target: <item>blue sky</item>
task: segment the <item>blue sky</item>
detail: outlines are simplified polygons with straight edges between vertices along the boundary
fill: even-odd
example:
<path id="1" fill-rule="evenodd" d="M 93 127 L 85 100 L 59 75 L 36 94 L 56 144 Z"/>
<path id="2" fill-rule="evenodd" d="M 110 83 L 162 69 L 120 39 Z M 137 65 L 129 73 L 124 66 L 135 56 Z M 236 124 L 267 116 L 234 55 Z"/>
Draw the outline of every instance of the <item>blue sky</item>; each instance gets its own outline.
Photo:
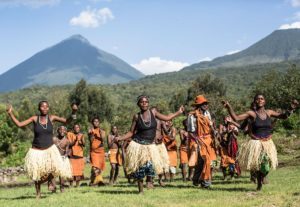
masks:
<path id="1" fill-rule="evenodd" d="M 149 74 L 179 70 L 184 66 L 242 50 L 248 47 L 277 29 L 300 28 L 300 0 L 170 0 L 0 0 L 0 74 L 4 72 L 40 51 L 61 41 L 75 34 L 80 34 L 87 38 L 92 44 L 105 51 L 114 54 L 143 72 Z"/>

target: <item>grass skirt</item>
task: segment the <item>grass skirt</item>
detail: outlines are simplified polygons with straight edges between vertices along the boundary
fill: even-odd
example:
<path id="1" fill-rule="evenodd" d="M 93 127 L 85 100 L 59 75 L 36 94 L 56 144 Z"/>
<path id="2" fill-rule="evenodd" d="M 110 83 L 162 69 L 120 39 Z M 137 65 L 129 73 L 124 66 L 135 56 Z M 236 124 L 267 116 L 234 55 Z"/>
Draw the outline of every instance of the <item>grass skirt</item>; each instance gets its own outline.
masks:
<path id="1" fill-rule="evenodd" d="M 160 144 L 158 144 L 156 145 L 158 149 L 159 153 L 159 155 L 161 159 L 162 160 L 164 165 L 163 168 L 167 170 L 168 168 L 169 170 L 169 158 L 167 150 L 164 144 L 162 143 Z"/>
<path id="2" fill-rule="evenodd" d="M 271 168 L 275 169 L 278 165 L 277 154 L 276 148 L 272 140 L 264 141 L 250 139 L 250 140 L 245 143 L 242 144 L 239 150 L 239 154 L 237 158 L 240 165 L 242 169 L 247 170 L 253 170 L 257 171 L 260 170 L 263 155 L 267 155 L 268 156 L 271 167 Z"/>
<path id="3" fill-rule="evenodd" d="M 62 174 L 61 177 L 64 178 L 70 179 L 73 178 L 72 173 L 72 169 L 70 161 L 68 157 L 64 156 L 62 156 L 63 164 Z"/>
<path id="4" fill-rule="evenodd" d="M 51 173 L 54 177 L 59 176 L 64 176 L 69 173 L 67 172 L 63 172 L 65 171 L 64 162 L 59 152 L 59 151 L 55 145 L 53 145 L 47 149 L 43 150 L 41 150 L 30 148 L 26 155 L 25 160 L 25 169 L 30 179 L 34 181 L 40 181 L 42 177 L 43 178 L 47 177 Z"/>
<path id="5" fill-rule="evenodd" d="M 159 174 L 163 173 L 163 169 L 165 166 L 164 162 L 161 157 L 158 148 L 155 144 L 151 144 L 147 145 L 140 144 L 134 141 L 131 141 L 127 148 L 127 153 L 125 163 L 128 175 L 137 171 L 148 163 L 152 163 L 154 169 L 157 174 Z"/>

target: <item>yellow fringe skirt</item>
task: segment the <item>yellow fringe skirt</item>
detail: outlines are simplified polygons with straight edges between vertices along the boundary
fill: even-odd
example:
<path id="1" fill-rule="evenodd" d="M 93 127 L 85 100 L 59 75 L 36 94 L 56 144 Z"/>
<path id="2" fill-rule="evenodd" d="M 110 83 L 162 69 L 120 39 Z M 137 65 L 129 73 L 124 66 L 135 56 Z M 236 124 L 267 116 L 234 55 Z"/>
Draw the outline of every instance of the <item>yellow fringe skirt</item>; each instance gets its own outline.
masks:
<path id="1" fill-rule="evenodd" d="M 162 161 L 163 161 L 164 167 L 162 167 L 166 170 L 169 169 L 169 158 L 167 150 L 165 146 L 165 144 L 161 143 L 162 144 L 158 144 L 156 145 L 158 149 L 159 153 L 159 155 Z"/>
<path id="2" fill-rule="evenodd" d="M 128 175 L 129 174 L 136 172 L 139 168 L 144 166 L 148 161 L 152 162 L 154 169 L 157 174 L 159 174 L 163 173 L 163 169 L 165 166 L 164 162 L 160 155 L 158 148 L 155 144 L 151 144 L 147 145 L 140 144 L 134 141 L 131 141 L 127 148 L 125 164 L 127 171 Z"/>
<path id="3" fill-rule="evenodd" d="M 67 168 L 63 166 L 68 162 L 66 161 L 64 162 L 59 152 L 59 151 L 55 145 L 52 145 L 52 146 L 46 149 L 42 150 L 31 148 L 29 150 L 26 155 L 25 160 L 25 169 L 30 179 L 34 181 L 40 181 L 42 177 L 43 178 L 46 177 L 51 174 L 55 177 L 60 176 L 64 177 L 65 176 L 69 177 L 69 170 L 65 170 Z"/>
<path id="4" fill-rule="evenodd" d="M 270 163 L 270 167 L 274 169 L 278 166 L 277 151 L 272 139 L 265 141 L 251 139 L 245 143 L 242 144 L 239 150 L 239 153 L 237 159 L 242 169 L 247 170 L 253 170 L 257 171 L 261 168 L 260 167 L 262 161 L 261 158 L 264 153 L 268 156 Z"/>

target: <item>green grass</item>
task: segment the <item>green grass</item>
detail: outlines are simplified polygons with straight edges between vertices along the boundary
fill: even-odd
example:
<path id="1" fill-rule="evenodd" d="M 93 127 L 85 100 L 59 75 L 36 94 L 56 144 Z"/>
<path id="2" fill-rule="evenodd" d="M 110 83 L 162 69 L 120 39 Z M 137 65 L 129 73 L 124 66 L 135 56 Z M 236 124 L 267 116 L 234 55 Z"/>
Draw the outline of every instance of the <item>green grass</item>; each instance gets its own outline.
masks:
<path id="1" fill-rule="evenodd" d="M 300 184 L 299 180 L 300 174 L 300 166 L 287 166 L 271 172 L 269 179 L 270 183 L 264 186 L 262 192 L 255 192 L 255 185 L 249 182 L 249 177 L 247 171 L 243 173 L 242 177 L 231 181 L 222 181 L 220 172 L 215 174 L 212 189 L 206 190 L 194 187 L 189 183 L 183 183 L 178 174 L 176 182 L 169 183 L 163 188 L 156 185 L 154 190 L 145 190 L 144 195 L 138 195 L 136 186 L 127 184 L 125 179 L 121 178 L 119 184 L 114 186 L 92 187 L 85 186 L 83 187 L 66 189 L 65 193 L 59 193 L 53 194 L 47 191 L 46 185 L 42 187 L 42 198 L 36 201 L 34 186 L 10 188 L 0 188 L 0 206 L 70 206 L 74 207 L 91 206 L 120 206 L 124 207 L 135 206 L 221 206 L 239 206 L 244 207 L 249 206 L 261 206 L 265 207 L 274 206 L 300 206 Z"/>
<path id="2" fill-rule="evenodd" d="M 249 172 L 243 172 L 241 178 L 230 181 L 223 181 L 221 173 L 217 171 L 214 175 L 213 185 L 212 189 L 208 190 L 203 189 L 192 186 L 191 182 L 183 183 L 180 178 L 180 174 L 177 175 L 175 182 L 169 183 L 163 188 L 158 186 L 156 181 L 154 190 L 149 190 L 145 189 L 144 195 L 138 195 L 137 185 L 129 185 L 123 177 L 123 170 L 121 169 L 121 177 L 118 184 L 114 186 L 92 187 L 85 186 L 77 188 L 67 188 L 63 194 L 59 192 L 55 194 L 50 193 L 45 185 L 42 186 L 42 198 L 36 201 L 34 186 L 19 187 L 11 188 L 0 186 L 0 206 L 23 206 L 27 207 L 42 206 L 69 206 L 73 207 L 94 206 L 106 206 L 104 207 L 117 206 L 127 207 L 138 206 L 154 206 L 163 207 L 168 206 L 177 207 L 186 206 L 225 207 L 229 206 L 246 207 L 258 206 L 263 207 L 276 207 L 280 206 L 287 207 L 300 207 L 300 138 L 283 138 L 279 135 L 275 135 L 273 138 L 279 153 L 279 166 L 277 170 L 270 172 L 269 178 L 269 184 L 263 186 L 262 192 L 255 192 L 256 185 L 249 182 Z M 108 181 L 108 176 L 110 168 L 109 164 L 107 163 L 104 175 L 106 184 Z M 26 183 L 30 182 L 25 176 L 21 176 L 18 180 L 19 183 Z M 86 165 L 85 172 L 85 176 L 89 178 L 90 172 L 90 166 Z M 81 182 L 88 184 L 88 179 Z M 240 143 L 246 140 L 242 137 Z"/>

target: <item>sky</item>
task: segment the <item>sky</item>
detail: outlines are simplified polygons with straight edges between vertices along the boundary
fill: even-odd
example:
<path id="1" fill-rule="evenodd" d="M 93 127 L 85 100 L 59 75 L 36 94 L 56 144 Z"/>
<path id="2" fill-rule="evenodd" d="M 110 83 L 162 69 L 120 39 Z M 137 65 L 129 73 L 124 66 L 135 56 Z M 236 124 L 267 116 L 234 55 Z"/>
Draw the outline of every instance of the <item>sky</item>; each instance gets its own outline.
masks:
<path id="1" fill-rule="evenodd" d="M 122 59 L 145 74 L 152 74 L 179 70 L 186 66 L 243 50 L 278 29 L 300 28 L 300 0 L 156 0 L 0 0 L 0 75 L 8 70 L 42 50 L 51 46 L 75 34 L 81 34 L 93 45 Z"/>

